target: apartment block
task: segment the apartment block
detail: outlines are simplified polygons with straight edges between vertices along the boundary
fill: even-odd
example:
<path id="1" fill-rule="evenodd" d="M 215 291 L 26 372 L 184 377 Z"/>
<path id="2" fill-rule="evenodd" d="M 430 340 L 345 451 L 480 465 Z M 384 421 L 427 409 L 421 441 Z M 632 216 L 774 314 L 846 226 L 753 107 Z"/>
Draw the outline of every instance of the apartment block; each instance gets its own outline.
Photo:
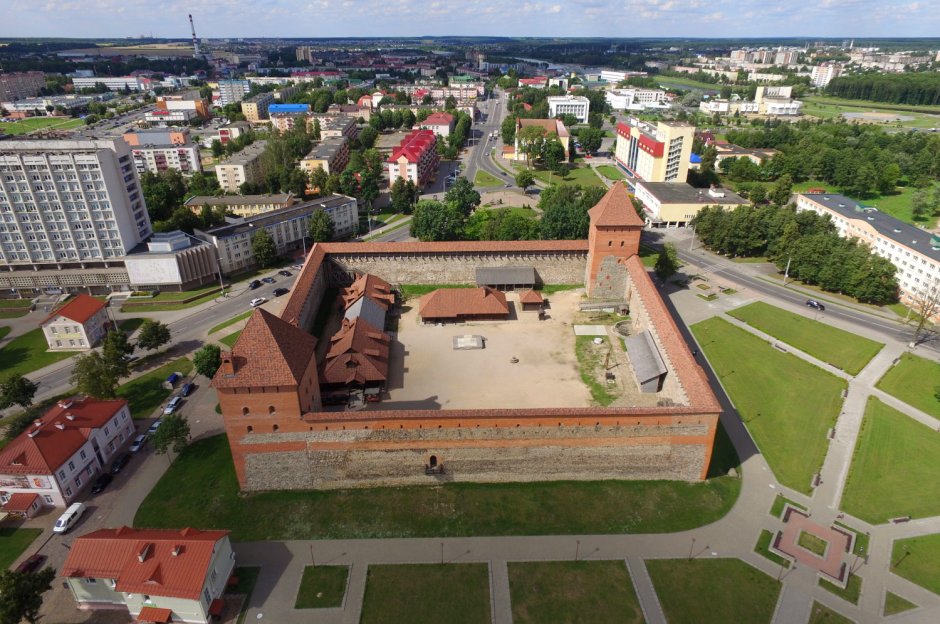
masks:
<path id="1" fill-rule="evenodd" d="M 615 160 L 633 178 L 650 182 L 685 182 L 687 177 L 695 126 L 673 122 L 645 122 L 635 118 L 629 118 L 626 123 L 618 123 L 615 150 Z M 635 182 L 628 180 L 632 186 Z"/>
<path id="2" fill-rule="evenodd" d="M 34 97 L 39 94 L 41 89 L 45 86 L 44 73 L 40 71 L 29 71 L 25 72 L 0 73 L 0 102 L 10 102 L 22 99 Z"/>
<path id="3" fill-rule="evenodd" d="M 171 169 L 177 170 L 187 176 L 203 170 L 198 148 L 190 139 L 189 129 L 164 129 L 152 128 L 124 133 L 123 138 L 131 147 L 136 169 L 139 174 L 145 172 L 158 173 Z"/>
<path id="4" fill-rule="evenodd" d="M 453 115 L 445 112 L 435 112 L 430 115 L 422 122 L 416 123 L 417 128 L 430 130 L 436 134 L 446 138 L 453 132 L 455 125 L 455 119 Z"/>
<path id="5" fill-rule="evenodd" d="M 229 223 L 203 231 L 196 230 L 195 235 L 216 247 L 222 274 L 233 274 L 253 268 L 256 264 L 252 247 L 252 237 L 262 229 L 266 230 L 276 244 L 278 255 L 285 255 L 303 249 L 310 219 L 316 211 L 323 210 L 331 217 L 334 225 L 334 237 L 340 238 L 353 234 L 358 226 L 358 207 L 356 198 L 339 195 L 332 195 L 253 217 L 237 219 L 229 219 Z"/>
<path id="6" fill-rule="evenodd" d="M 236 121 L 220 127 L 219 132 L 219 140 L 224 145 L 229 141 L 237 138 L 243 134 L 247 133 L 251 129 L 249 123 L 244 121 Z"/>
<path id="7" fill-rule="evenodd" d="M 188 208 L 195 214 L 200 214 L 204 206 L 208 205 L 212 208 L 224 207 L 227 213 L 241 217 L 250 217 L 289 207 L 298 202 L 292 193 L 282 194 L 242 195 L 207 196 L 195 196 L 188 199 L 183 205 Z"/>
<path id="8" fill-rule="evenodd" d="M 268 119 L 268 107 L 275 102 L 274 94 L 269 92 L 259 93 L 241 102 L 241 112 L 249 123 L 258 123 Z"/>
<path id="9" fill-rule="evenodd" d="M 566 95 L 564 96 L 553 96 L 547 98 L 549 110 L 549 117 L 556 117 L 562 115 L 569 114 L 575 116 L 580 123 L 587 123 L 590 110 L 590 102 L 586 97 Z"/>
<path id="10" fill-rule="evenodd" d="M 151 235 L 151 225 L 137 176 L 131 148 L 121 139 L 101 140 L 37 140 L 3 141 L 0 147 L 0 288 L 68 290 L 82 288 L 107 290 L 128 283 L 122 260 L 126 253 Z"/>
<path id="11" fill-rule="evenodd" d="M 321 167 L 327 174 L 342 173 L 349 161 L 349 141 L 345 136 L 323 139 L 318 145 L 314 146 L 310 153 L 300 161 L 299 167 L 309 174 Z"/>
<path id="12" fill-rule="evenodd" d="M 412 130 L 392 152 L 387 161 L 389 180 L 390 185 L 399 177 L 411 181 L 421 188 L 434 176 L 440 159 L 436 147 L 436 136 L 431 130 Z"/>
<path id="13" fill-rule="evenodd" d="M 148 89 L 150 85 L 150 80 L 136 76 L 107 77 L 99 76 L 95 77 L 76 77 L 72 79 L 74 90 L 79 92 L 83 89 L 94 89 L 98 84 L 102 84 L 112 91 L 122 91 L 126 90 L 135 91 L 139 91 Z"/>
<path id="14" fill-rule="evenodd" d="M 832 79 L 841 75 L 843 67 L 841 63 L 823 63 L 813 67 L 811 73 L 811 82 L 814 87 L 819 88 L 823 88 L 827 86 Z"/>
<path id="15" fill-rule="evenodd" d="M 219 106 L 223 107 L 234 103 L 241 102 L 250 90 L 250 83 L 246 80 L 221 80 L 218 82 L 219 88 Z"/>
<path id="16" fill-rule="evenodd" d="M 221 187 L 225 192 L 237 193 L 241 185 L 246 182 L 259 182 L 263 176 L 261 157 L 266 145 L 266 141 L 256 141 L 215 166 L 215 172 Z"/>

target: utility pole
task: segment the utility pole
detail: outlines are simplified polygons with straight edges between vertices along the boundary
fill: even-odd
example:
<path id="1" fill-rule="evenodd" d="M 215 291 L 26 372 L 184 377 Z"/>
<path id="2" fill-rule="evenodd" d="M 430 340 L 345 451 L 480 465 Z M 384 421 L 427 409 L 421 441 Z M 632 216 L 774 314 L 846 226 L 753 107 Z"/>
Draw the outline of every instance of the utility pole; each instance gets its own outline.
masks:
<path id="1" fill-rule="evenodd" d="M 789 258 L 788 256 L 788 261 L 786 266 L 783 284 L 785 286 L 787 282 L 790 265 L 792 260 L 792 256 L 790 256 Z"/>
<path id="2" fill-rule="evenodd" d="M 691 224 L 692 237 L 691 239 L 689 251 L 693 251 L 694 247 L 695 231 L 695 226 Z"/>

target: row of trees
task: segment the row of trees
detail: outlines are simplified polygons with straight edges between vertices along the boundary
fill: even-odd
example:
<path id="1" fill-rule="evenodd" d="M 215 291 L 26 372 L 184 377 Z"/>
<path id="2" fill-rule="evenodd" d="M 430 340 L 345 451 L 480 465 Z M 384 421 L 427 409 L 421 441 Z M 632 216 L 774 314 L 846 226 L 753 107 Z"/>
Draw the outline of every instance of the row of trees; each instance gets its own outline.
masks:
<path id="1" fill-rule="evenodd" d="M 797 212 L 794 207 L 762 206 L 741 206 L 730 212 L 718 207 L 704 207 L 692 221 L 696 234 L 702 242 L 715 251 L 733 257 L 767 257 L 791 277 L 827 290 L 852 296 L 863 302 L 881 305 L 897 301 L 898 285 L 895 276 L 896 269 L 890 261 L 872 254 L 868 247 L 850 239 L 840 238 L 829 218 L 809 211 Z"/>
<path id="2" fill-rule="evenodd" d="M 192 233 L 194 227 L 210 227 L 224 220 L 224 212 L 203 209 L 203 213 L 198 217 L 182 205 L 186 197 L 197 195 L 215 196 L 221 190 L 216 176 L 210 173 L 197 172 L 187 179 L 177 170 L 169 169 L 156 174 L 145 171 L 140 178 L 144 198 L 154 230 L 159 232 L 180 229 Z"/>
<path id="3" fill-rule="evenodd" d="M 836 77 L 826 86 L 826 92 L 831 95 L 845 98 L 913 105 L 940 105 L 940 74 L 933 72 L 907 72 L 898 74 L 871 73 Z"/>

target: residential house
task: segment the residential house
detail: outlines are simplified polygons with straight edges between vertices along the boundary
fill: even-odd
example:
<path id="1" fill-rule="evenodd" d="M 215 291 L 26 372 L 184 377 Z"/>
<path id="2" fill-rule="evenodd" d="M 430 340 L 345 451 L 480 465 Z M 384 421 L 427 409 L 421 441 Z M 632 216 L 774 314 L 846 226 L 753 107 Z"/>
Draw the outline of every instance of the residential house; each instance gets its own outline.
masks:
<path id="1" fill-rule="evenodd" d="M 108 323 L 107 307 L 105 302 L 83 293 L 76 296 L 60 308 L 51 313 L 40 325 L 49 346 L 49 350 L 57 351 L 70 350 L 88 350 L 95 346 L 106 334 Z"/>

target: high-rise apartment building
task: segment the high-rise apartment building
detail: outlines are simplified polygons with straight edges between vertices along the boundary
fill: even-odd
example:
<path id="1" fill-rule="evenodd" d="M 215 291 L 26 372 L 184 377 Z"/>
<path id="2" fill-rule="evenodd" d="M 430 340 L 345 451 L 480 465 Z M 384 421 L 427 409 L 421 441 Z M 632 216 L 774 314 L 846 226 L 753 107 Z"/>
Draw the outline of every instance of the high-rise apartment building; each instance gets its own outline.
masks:
<path id="1" fill-rule="evenodd" d="M 202 170 L 198 147 L 191 140 L 188 128 L 152 128 L 128 132 L 123 135 L 123 139 L 131 148 L 136 168 L 139 174 L 145 171 L 157 173 L 171 169 L 177 170 L 187 176 Z"/>
<path id="2" fill-rule="evenodd" d="M 151 235 L 151 226 L 129 146 L 121 139 L 100 140 L 33 140 L 0 142 L 0 288 L 73 290 L 79 288 L 105 290 L 128 283 L 123 261 L 126 253 Z"/>
<path id="3" fill-rule="evenodd" d="M 246 80 L 221 80 L 218 82 L 219 88 L 219 105 L 223 107 L 233 103 L 241 102 L 250 90 L 250 83 Z"/>
<path id="4" fill-rule="evenodd" d="M 266 145 L 266 141 L 256 141 L 239 152 L 224 160 L 215 166 L 215 172 L 221 187 L 226 192 L 235 193 L 239 192 L 239 187 L 246 182 L 260 182 L 263 175 L 261 157 Z"/>
<path id="5" fill-rule="evenodd" d="M 694 133 L 694 126 L 673 122 L 658 122 L 654 124 L 630 117 L 626 123 L 617 124 L 617 139 L 615 149 L 615 160 L 633 178 L 650 182 L 686 182 Z"/>
<path id="6" fill-rule="evenodd" d="M 257 123 L 268 119 L 268 107 L 275 102 L 275 97 L 273 93 L 267 92 L 263 92 L 255 95 L 242 101 L 241 106 L 241 110 L 248 122 L 253 123 Z"/>

